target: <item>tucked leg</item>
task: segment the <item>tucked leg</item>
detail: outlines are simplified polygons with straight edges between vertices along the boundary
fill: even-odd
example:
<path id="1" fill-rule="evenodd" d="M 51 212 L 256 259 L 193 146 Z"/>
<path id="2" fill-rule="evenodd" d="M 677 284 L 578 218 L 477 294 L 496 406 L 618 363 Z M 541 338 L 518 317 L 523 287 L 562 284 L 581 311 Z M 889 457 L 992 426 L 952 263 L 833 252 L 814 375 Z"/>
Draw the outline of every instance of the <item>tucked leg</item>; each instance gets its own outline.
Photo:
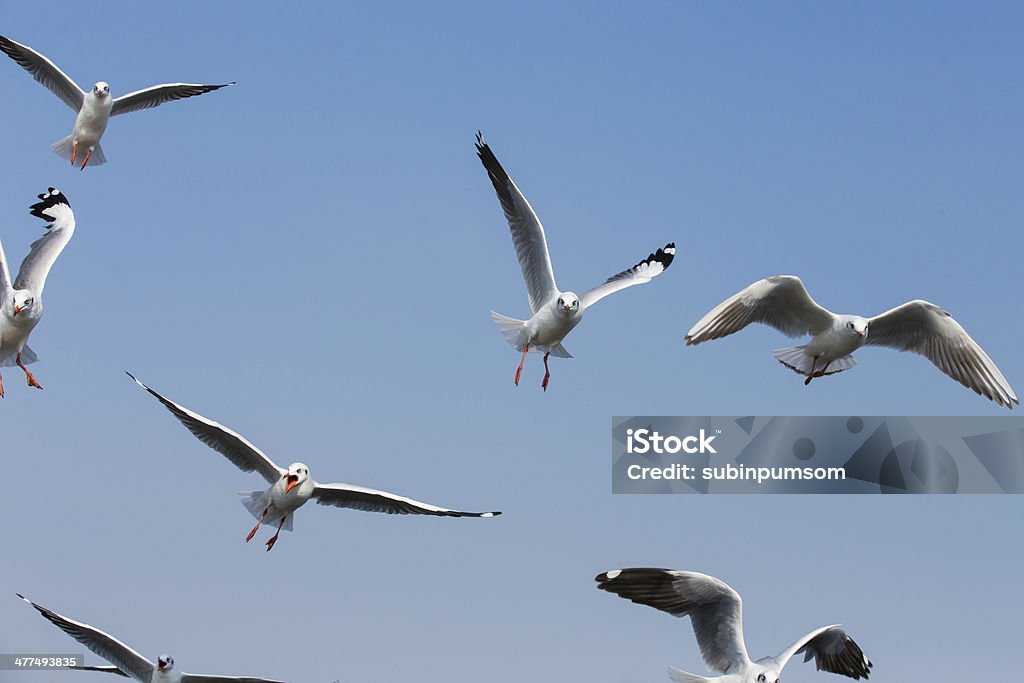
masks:
<path id="1" fill-rule="evenodd" d="M 267 551 L 270 551 L 274 546 L 278 538 L 284 523 L 286 520 L 287 516 L 283 516 L 276 532 L 266 543 Z"/>
<path id="2" fill-rule="evenodd" d="M 524 344 L 524 348 L 522 356 L 521 361 L 515 375 L 515 384 L 517 387 L 520 380 L 521 374 L 525 360 L 527 354 L 529 349 L 529 343 Z"/>
<path id="3" fill-rule="evenodd" d="M 548 359 L 550 352 L 544 354 L 543 360 L 545 368 L 545 375 L 542 382 L 542 388 L 545 392 L 547 389 L 550 377 L 550 373 L 548 365 Z"/>
<path id="4" fill-rule="evenodd" d="M 252 530 L 250 531 L 245 540 L 248 542 L 253 538 L 270 508 L 266 508 L 256 524 Z"/>
<path id="5" fill-rule="evenodd" d="M 28 386 L 43 389 L 43 388 L 35 379 L 32 373 L 24 365 L 21 360 L 21 355 L 19 352 L 16 357 L 16 363 L 26 374 Z"/>

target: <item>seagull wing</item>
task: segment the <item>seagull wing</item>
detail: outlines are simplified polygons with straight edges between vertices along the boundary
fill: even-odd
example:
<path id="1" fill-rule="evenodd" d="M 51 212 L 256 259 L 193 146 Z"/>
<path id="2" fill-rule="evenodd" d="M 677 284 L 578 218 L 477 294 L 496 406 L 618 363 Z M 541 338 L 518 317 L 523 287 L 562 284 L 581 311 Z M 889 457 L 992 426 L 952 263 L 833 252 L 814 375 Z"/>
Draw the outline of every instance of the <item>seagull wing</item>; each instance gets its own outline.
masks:
<path id="1" fill-rule="evenodd" d="M 115 674 L 124 677 L 131 677 L 116 666 L 68 666 L 69 669 L 88 671 L 95 671 Z"/>
<path id="2" fill-rule="evenodd" d="M 145 683 L 149 683 L 154 669 L 153 664 L 140 654 L 111 636 L 89 625 L 69 619 L 35 603 L 18 594 L 19 597 L 37 610 L 48 620 L 77 641 L 99 656 L 111 662 L 125 674 Z"/>
<path id="3" fill-rule="evenodd" d="M 3 246 L 2 241 L 0 241 L 0 311 L 2 311 L 7 298 L 13 289 L 12 281 L 6 256 Z"/>
<path id="4" fill-rule="evenodd" d="M 141 387 L 157 399 L 196 437 L 211 448 L 223 455 L 244 472 L 258 472 L 270 485 L 275 483 L 288 472 L 275 465 L 271 459 L 241 435 L 166 398 L 150 388 L 137 379 L 130 373 L 126 373 Z"/>
<path id="5" fill-rule="evenodd" d="M 36 297 L 41 296 L 49 272 L 58 257 L 70 240 L 75 230 L 75 217 L 67 199 L 59 190 L 50 187 L 47 193 L 38 195 L 40 201 L 30 206 L 30 214 L 48 221 L 47 232 L 32 244 L 29 253 L 22 263 L 14 283 L 14 289 L 29 289 Z"/>
<path id="6" fill-rule="evenodd" d="M 508 222 L 517 255 L 526 284 L 531 310 L 534 313 L 558 293 L 543 226 L 527 200 L 498 161 L 482 135 L 478 131 L 476 146 L 478 155 L 486 170 L 497 194 Z"/>
<path id="7" fill-rule="evenodd" d="M 77 113 L 81 108 L 84 101 L 85 93 L 74 81 L 60 70 L 51 60 L 27 46 L 0 35 L 0 49 L 32 75 L 39 82 L 56 95 Z"/>
<path id="8" fill-rule="evenodd" d="M 456 517 L 493 517 L 501 514 L 501 512 L 466 512 L 447 509 L 383 491 L 342 483 L 321 484 L 316 483 L 312 496 L 319 503 L 317 504 L 391 514 L 411 514 Z"/>
<path id="9" fill-rule="evenodd" d="M 662 569 L 634 568 L 610 571 L 597 575 L 598 588 L 618 595 L 639 604 L 650 606 L 678 617 L 690 616 L 695 635 L 705 663 L 710 670 L 725 673 L 741 671 L 750 664 L 742 633 L 742 604 L 740 596 L 728 585 L 716 578 L 695 572 Z"/>
<path id="10" fill-rule="evenodd" d="M 651 254 L 645 259 L 632 267 L 613 276 L 600 285 L 584 293 L 581 298 L 582 308 L 587 308 L 603 298 L 613 293 L 632 286 L 646 283 L 666 270 L 675 258 L 676 248 L 673 242 Z"/>
<path id="11" fill-rule="evenodd" d="M 1009 384 L 993 361 L 948 312 L 936 305 L 922 300 L 914 300 L 869 319 L 866 345 L 884 346 L 925 356 L 943 372 L 966 387 L 1008 408 L 1020 402 Z"/>
<path id="12" fill-rule="evenodd" d="M 717 339 L 739 331 L 751 323 L 767 324 L 792 337 L 808 334 L 814 335 L 826 329 L 832 324 L 833 314 L 816 303 L 810 296 L 799 277 L 786 275 L 767 278 L 754 283 L 716 306 L 693 326 L 685 337 L 688 345 L 695 345 L 705 341 Z"/>
<path id="13" fill-rule="evenodd" d="M 270 679 L 239 676 L 226 676 L 183 673 L 181 677 L 181 683 L 282 683 L 282 682 Z"/>
<path id="14" fill-rule="evenodd" d="M 805 662 L 814 657 L 817 669 L 846 676 L 856 680 L 869 678 L 869 672 L 873 664 L 867 658 L 856 642 L 838 625 L 833 625 L 814 630 L 801 638 L 771 660 L 775 663 L 779 674 L 793 655 L 803 653 Z"/>
<path id="15" fill-rule="evenodd" d="M 190 84 L 184 83 L 162 84 L 129 93 L 116 98 L 112 101 L 111 116 L 112 116 L 154 107 L 176 100 L 183 99 L 211 92 L 235 84 L 231 83 L 215 85 Z"/>

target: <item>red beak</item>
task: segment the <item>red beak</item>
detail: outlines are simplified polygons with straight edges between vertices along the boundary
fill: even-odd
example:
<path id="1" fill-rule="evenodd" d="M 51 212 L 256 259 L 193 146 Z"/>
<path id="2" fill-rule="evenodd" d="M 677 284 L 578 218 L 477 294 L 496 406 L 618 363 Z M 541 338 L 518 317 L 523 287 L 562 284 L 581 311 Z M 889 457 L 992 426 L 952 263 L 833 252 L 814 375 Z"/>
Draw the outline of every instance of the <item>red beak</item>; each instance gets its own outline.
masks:
<path id="1" fill-rule="evenodd" d="M 22 308 L 16 305 L 15 305 L 13 309 L 13 315 L 17 316 L 16 315 L 22 310 Z"/>
<path id="2" fill-rule="evenodd" d="M 298 475 L 288 475 L 287 480 L 288 482 L 286 486 L 285 493 L 288 493 L 293 487 L 297 485 L 298 481 Z"/>

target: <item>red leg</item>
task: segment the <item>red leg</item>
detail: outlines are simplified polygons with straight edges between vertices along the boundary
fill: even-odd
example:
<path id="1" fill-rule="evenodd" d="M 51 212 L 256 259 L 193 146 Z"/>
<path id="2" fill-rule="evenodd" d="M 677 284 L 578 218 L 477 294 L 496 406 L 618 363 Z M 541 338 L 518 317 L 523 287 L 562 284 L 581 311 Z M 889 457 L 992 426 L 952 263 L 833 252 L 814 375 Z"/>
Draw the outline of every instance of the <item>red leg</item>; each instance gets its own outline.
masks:
<path id="1" fill-rule="evenodd" d="M 71 160 L 70 162 L 72 166 L 74 166 L 77 152 L 77 147 L 78 143 L 76 139 L 73 143 L 73 150 Z"/>
<path id="2" fill-rule="evenodd" d="M 269 510 L 269 508 L 266 508 L 253 529 L 250 531 L 245 540 L 247 542 L 251 541 L 254 536 L 262 523 L 265 516 Z"/>
<path id="3" fill-rule="evenodd" d="M 4 397 L 3 384 L 2 380 L 2 376 L 0 376 L 0 398 Z"/>
<path id="4" fill-rule="evenodd" d="M 529 349 L 529 343 L 525 344 L 522 356 L 521 361 L 515 375 L 515 384 L 517 387 L 519 383 L 524 362 Z"/>
<path id="5" fill-rule="evenodd" d="M 804 382 L 805 386 L 809 384 L 812 379 L 816 376 L 815 371 L 817 356 L 814 356 L 812 362 L 812 366 L 810 372 L 807 376 Z"/>
<path id="6" fill-rule="evenodd" d="M 80 168 L 80 170 L 84 170 L 84 169 L 88 162 L 91 155 L 91 153 L 92 149 L 88 149 L 86 153 L 85 157 Z"/>
<path id="7" fill-rule="evenodd" d="M 274 546 L 278 538 L 284 523 L 286 520 L 286 516 L 283 516 L 279 525 L 277 531 L 274 536 L 269 539 L 266 544 L 267 546 L 267 551 L 270 551 Z"/>
<path id="8" fill-rule="evenodd" d="M 550 377 L 550 372 L 548 366 L 548 359 L 550 352 L 545 353 L 543 360 L 545 368 L 545 375 L 542 382 L 542 388 L 545 392 L 547 389 Z"/>
<path id="9" fill-rule="evenodd" d="M 30 371 L 22 364 L 21 359 L 21 355 L 19 352 L 16 357 L 16 364 L 26 373 L 28 386 L 37 388 L 41 390 L 43 387 L 39 385 Z"/>

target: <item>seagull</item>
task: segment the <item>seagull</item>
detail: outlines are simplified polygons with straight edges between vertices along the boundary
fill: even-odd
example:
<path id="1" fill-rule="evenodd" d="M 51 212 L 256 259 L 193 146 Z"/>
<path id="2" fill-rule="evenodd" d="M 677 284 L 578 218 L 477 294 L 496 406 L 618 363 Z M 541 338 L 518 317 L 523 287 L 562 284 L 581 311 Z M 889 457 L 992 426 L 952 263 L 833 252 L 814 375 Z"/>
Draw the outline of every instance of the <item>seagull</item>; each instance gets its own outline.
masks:
<path id="1" fill-rule="evenodd" d="M 99 142 L 112 116 L 154 107 L 172 101 L 199 95 L 235 84 L 234 82 L 216 85 L 177 83 L 156 85 L 115 98 L 111 98 L 109 83 L 98 81 L 88 93 L 83 90 L 48 58 L 29 47 L 0 35 L 0 49 L 76 112 L 76 118 L 72 134 L 50 145 L 54 152 L 74 165 L 79 154 L 83 156 L 81 170 L 91 161 L 94 166 L 105 163 L 106 159 Z"/>
<path id="2" fill-rule="evenodd" d="M 26 366 L 39 358 L 27 345 L 28 338 L 41 318 L 43 310 L 42 293 L 49 270 L 71 238 L 75 229 L 75 218 L 67 198 L 56 188 L 50 187 L 46 193 L 37 195 L 40 201 L 30 206 L 30 214 L 48 222 L 47 232 L 32 244 L 29 253 L 22 263 L 17 278 L 12 281 L 5 253 L 0 241 L 0 366 L 17 365 L 25 372 L 28 386 L 43 389 Z M 4 396 L 2 377 L 0 377 L 0 397 Z"/>
<path id="3" fill-rule="evenodd" d="M 666 245 L 632 267 L 617 274 L 580 296 L 570 291 L 561 291 L 556 284 L 542 224 L 524 196 L 498 161 L 479 131 L 476 143 L 477 153 L 496 191 L 509 226 L 526 285 L 531 311 L 531 318 L 525 321 L 512 318 L 491 311 L 491 316 L 511 345 L 523 354 L 515 376 L 515 383 L 518 387 L 527 352 L 544 352 L 545 375 L 541 387 L 546 391 L 550 377 L 548 358 L 552 355 L 563 358 L 572 357 L 560 342 L 578 325 L 587 309 L 602 298 L 623 289 L 648 282 L 669 267 L 676 253 L 675 242 Z"/>
<path id="4" fill-rule="evenodd" d="M 865 345 L 881 346 L 922 354 L 946 374 L 966 387 L 1009 409 L 1020 402 L 1007 381 L 992 360 L 947 311 L 928 301 L 913 300 L 872 318 L 835 314 L 817 304 L 810 296 L 799 277 L 783 275 L 760 280 L 720 303 L 696 323 L 684 337 L 689 346 L 732 334 L 755 322 L 767 324 L 789 336 L 812 335 L 807 345 L 774 350 L 773 354 L 779 362 L 805 377 L 805 386 L 814 378 L 838 373 L 853 367 L 857 361 L 850 354 Z"/>
<path id="5" fill-rule="evenodd" d="M 500 511 L 478 513 L 452 510 L 421 502 L 391 493 L 343 483 L 322 484 L 313 480 L 306 465 L 299 462 L 292 463 L 287 469 L 277 466 L 270 458 L 239 434 L 164 397 L 127 373 L 137 384 L 158 400 L 198 439 L 227 458 L 242 471 L 259 473 L 271 485 L 265 491 L 242 492 L 244 506 L 257 521 L 245 540 L 250 541 L 262 524 L 277 524 L 277 532 L 266 543 L 267 552 L 273 548 L 282 529 L 292 531 L 293 512 L 313 498 L 318 504 L 391 514 L 411 514 L 456 517 L 477 517 L 488 518 L 500 515 Z"/>
<path id="6" fill-rule="evenodd" d="M 112 636 L 92 626 L 72 620 L 31 601 L 20 594 L 16 595 L 37 610 L 48 620 L 97 655 L 111 662 L 114 666 L 70 666 L 71 669 L 107 672 L 146 683 L 280 683 L 269 679 L 245 677 L 193 674 L 178 671 L 175 667 L 173 658 L 167 655 L 158 656 L 156 665 Z"/>
<path id="7" fill-rule="evenodd" d="M 614 593 L 635 603 L 650 606 L 678 617 L 689 616 L 707 669 L 724 675 L 711 677 L 698 676 L 669 666 L 669 676 L 678 683 L 779 683 L 782 670 L 794 655 L 803 653 L 805 662 L 814 657 L 817 669 L 839 674 L 856 680 L 868 678 L 872 665 L 855 641 L 838 624 L 814 629 L 775 656 L 751 661 L 746 650 L 742 628 L 742 600 L 735 590 L 717 578 L 696 572 L 648 568 L 630 568 L 605 572 L 595 577 L 599 589 Z"/>

